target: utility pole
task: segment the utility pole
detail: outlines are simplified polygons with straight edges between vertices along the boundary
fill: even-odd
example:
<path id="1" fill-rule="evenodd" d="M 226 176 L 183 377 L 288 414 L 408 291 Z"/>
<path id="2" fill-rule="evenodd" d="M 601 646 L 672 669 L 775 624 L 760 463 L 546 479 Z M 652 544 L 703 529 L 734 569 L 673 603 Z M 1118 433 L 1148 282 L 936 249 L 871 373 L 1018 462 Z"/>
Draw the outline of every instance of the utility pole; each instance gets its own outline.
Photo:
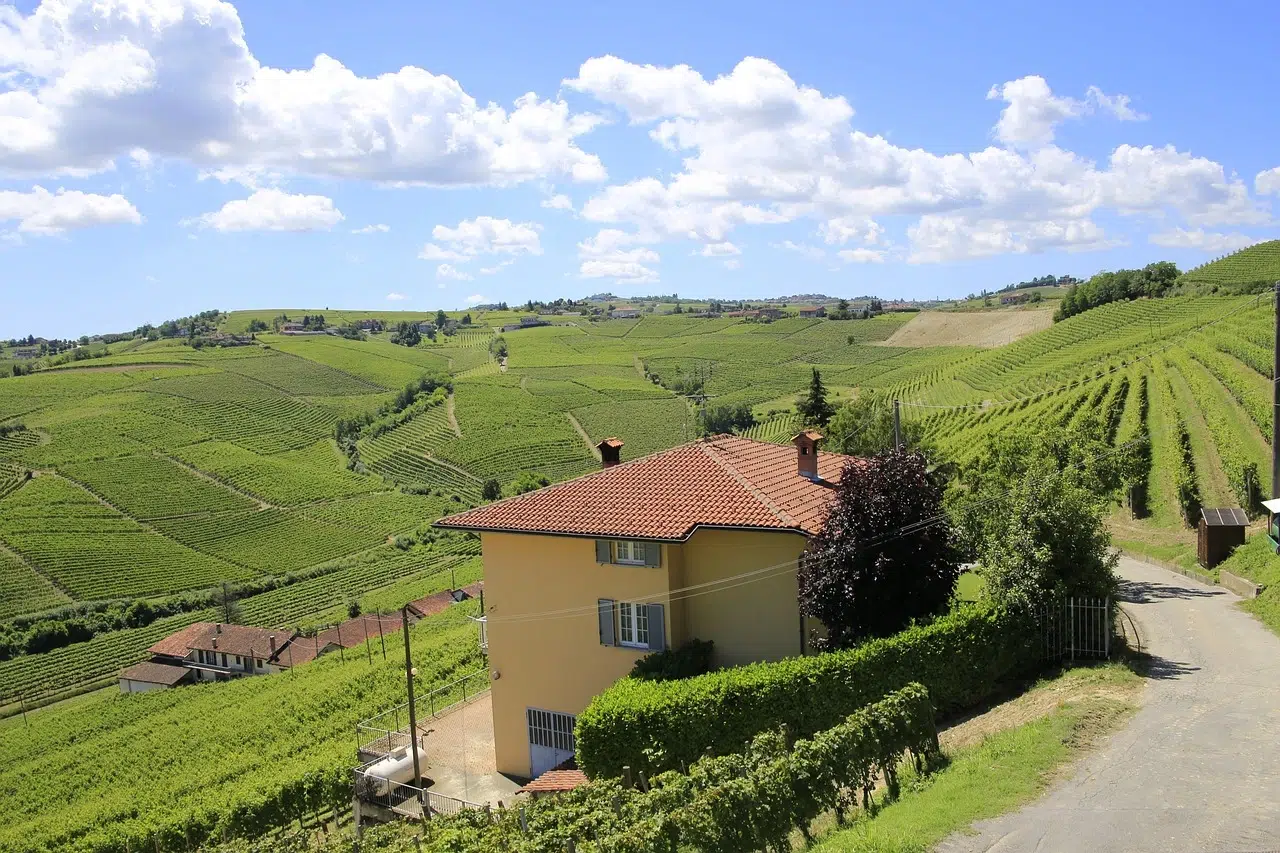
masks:
<path id="1" fill-rule="evenodd" d="M 407 616 L 407 604 L 401 610 L 405 651 L 405 660 L 407 687 L 410 737 L 414 771 L 414 787 L 421 785 L 421 777 L 416 720 L 416 712 L 414 692 L 414 672 L 411 661 L 409 624 Z"/>
<path id="2" fill-rule="evenodd" d="M 902 445 L 901 428 L 900 400 L 895 399 L 893 403 L 893 420 L 895 449 L 901 449 Z"/>
<path id="3" fill-rule="evenodd" d="M 1272 445 L 1272 473 L 1271 498 L 1280 497 L 1280 281 L 1276 281 L 1274 288 L 1275 320 L 1274 320 L 1277 337 L 1273 344 L 1273 420 Z"/>

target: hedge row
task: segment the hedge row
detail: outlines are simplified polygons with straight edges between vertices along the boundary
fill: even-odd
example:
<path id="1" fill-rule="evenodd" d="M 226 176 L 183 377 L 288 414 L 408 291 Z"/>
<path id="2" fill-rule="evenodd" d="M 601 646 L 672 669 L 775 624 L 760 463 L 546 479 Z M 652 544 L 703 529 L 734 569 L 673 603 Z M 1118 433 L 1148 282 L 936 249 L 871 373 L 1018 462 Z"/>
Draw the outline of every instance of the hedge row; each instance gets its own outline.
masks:
<path id="1" fill-rule="evenodd" d="M 426 826 L 410 826 L 367 833 L 360 845 L 362 853 L 487 853 L 498 850 L 514 853 L 560 853 L 568 848 L 584 853 L 666 853 L 679 849 L 716 853 L 738 853 L 749 850 L 792 850 L 789 835 L 796 828 L 807 837 L 812 820 L 833 809 L 840 823 L 860 803 L 865 808 L 876 807 L 871 795 L 879 779 L 885 780 L 890 799 L 897 795 L 897 770 L 908 753 L 920 770 L 940 753 L 929 694 L 918 684 L 911 685 L 859 710 L 829 729 L 789 747 L 781 730 L 758 734 L 742 753 L 698 759 L 686 773 L 672 770 L 640 783 L 640 789 L 624 786 L 615 779 L 596 780 L 575 790 L 491 813 L 473 810 L 433 818 Z M 278 853 L 285 844 L 238 841 L 216 848 L 217 853 Z M 349 851 L 351 846 L 311 842 L 287 848 L 311 853 Z M 410 833 L 421 834 L 421 847 L 410 841 Z"/>
<path id="2" fill-rule="evenodd" d="M 942 713 L 970 706 L 990 696 L 1002 682 L 1035 669 L 1042 647 L 1030 622 L 1003 612 L 974 607 L 958 610 L 932 623 L 844 651 L 722 670 L 690 679 L 673 681 L 622 680 L 595 698 L 577 718 L 577 761 L 591 778 L 618 776 L 624 766 L 653 773 L 693 763 L 709 748 L 718 755 L 740 751 L 755 735 L 784 725 L 798 737 L 807 737 L 836 725 L 853 711 L 915 681 L 924 685 Z"/>

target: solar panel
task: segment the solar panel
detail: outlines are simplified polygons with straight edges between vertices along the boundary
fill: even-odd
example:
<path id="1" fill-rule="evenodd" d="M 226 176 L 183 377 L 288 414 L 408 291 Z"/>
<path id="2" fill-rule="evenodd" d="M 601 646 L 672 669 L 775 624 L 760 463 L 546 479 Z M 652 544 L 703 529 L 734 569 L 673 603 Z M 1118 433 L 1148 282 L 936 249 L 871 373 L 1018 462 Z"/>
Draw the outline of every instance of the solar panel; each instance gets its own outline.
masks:
<path id="1" fill-rule="evenodd" d="M 1248 526 L 1248 517 L 1241 508 L 1204 508 L 1200 511 L 1207 526 Z"/>

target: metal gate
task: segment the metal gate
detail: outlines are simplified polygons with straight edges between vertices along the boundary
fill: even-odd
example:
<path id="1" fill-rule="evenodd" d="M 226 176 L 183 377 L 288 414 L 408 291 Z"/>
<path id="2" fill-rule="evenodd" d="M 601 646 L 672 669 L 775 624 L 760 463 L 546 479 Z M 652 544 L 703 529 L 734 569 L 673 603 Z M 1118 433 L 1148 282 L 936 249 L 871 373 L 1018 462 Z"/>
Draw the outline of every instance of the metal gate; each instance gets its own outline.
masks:
<path id="1" fill-rule="evenodd" d="M 530 708 L 526 710 L 530 748 L 531 776 L 535 778 L 547 771 L 553 769 L 575 755 L 574 730 L 576 719 L 573 715 Z"/>
<path id="2" fill-rule="evenodd" d="M 1046 605 L 1042 615 L 1045 658 L 1050 661 L 1085 659 L 1104 659 L 1109 657 L 1114 615 L 1111 600 L 1107 598 L 1068 598 Z"/>

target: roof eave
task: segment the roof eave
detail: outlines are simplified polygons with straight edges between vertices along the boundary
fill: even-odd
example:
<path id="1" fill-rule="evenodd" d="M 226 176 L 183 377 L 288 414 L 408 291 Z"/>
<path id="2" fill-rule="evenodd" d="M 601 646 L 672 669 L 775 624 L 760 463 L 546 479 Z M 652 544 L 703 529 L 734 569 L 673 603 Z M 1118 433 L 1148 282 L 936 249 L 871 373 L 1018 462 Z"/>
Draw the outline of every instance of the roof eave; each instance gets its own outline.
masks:
<path id="1" fill-rule="evenodd" d="M 624 532 L 596 533 L 589 533 L 555 530 L 533 530 L 482 525 L 468 525 L 446 524 L 447 518 L 433 522 L 433 526 L 450 529 L 471 531 L 481 533 L 499 533 L 517 535 L 550 536 L 585 539 L 620 539 L 678 544 L 688 541 L 697 532 L 703 529 L 787 533 L 797 534 L 807 538 L 816 535 L 798 526 L 730 525 L 721 524 L 701 523 L 693 525 L 681 535 L 673 537 L 648 536 Z"/>

